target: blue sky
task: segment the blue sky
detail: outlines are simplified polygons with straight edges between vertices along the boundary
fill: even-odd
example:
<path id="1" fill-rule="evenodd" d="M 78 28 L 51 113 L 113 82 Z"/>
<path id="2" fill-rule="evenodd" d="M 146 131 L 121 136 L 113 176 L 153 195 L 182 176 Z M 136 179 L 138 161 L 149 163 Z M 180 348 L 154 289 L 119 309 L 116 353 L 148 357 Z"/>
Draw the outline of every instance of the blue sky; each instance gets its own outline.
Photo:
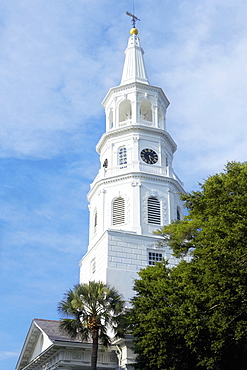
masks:
<path id="1" fill-rule="evenodd" d="M 131 25 L 130 18 L 125 15 L 126 10 L 132 11 L 132 1 L 93 0 L 1 0 L 0 5 L 0 181 L 1 208 L 0 219 L 0 272 L 1 276 L 0 335 L 0 369 L 13 370 L 32 319 L 36 318 L 57 319 L 56 307 L 66 290 L 78 282 L 79 273 L 78 262 L 86 251 L 88 239 L 88 207 L 86 196 L 91 183 L 99 168 L 98 156 L 94 149 L 105 128 L 105 118 L 101 102 L 109 89 L 120 83 L 125 51 Z M 247 153 L 247 100 L 247 2 L 235 0 L 135 0 L 136 15 L 141 19 L 138 26 L 150 83 L 162 87 L 171 103 L 167 117 L 167 128 L 179 147 L 174 159 L 174 169 L 189 191 L 197 189 L 198 183 L 214 173 L 222 171 L 226 162 L 232 160 L 245 161 Z"/>

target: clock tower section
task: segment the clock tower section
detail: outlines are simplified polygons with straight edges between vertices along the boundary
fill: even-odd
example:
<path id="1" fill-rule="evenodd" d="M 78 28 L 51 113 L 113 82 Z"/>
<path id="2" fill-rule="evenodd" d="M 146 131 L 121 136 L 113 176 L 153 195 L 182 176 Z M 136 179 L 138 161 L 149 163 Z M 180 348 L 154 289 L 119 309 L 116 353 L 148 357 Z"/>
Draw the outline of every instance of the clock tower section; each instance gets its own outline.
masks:
<path id="1" fill-rule="evenodd" d="M 168 259 L 171 265 L 175 263 L 168 248 L 159 246 L 160 237 L 153 234 L 154 231 L 176 219 L 183 218 L 183 205 L 178 194 L 184 193 L 183 185 L 172 168 L 173 155 L 176 150 L 176 144 L 166 129 L 166 113 L 169 103 L 168 99 L 160 87 L 153 86 L 149 83 L 144 62 L 142 49 L 137 28 L 132 28 L 128 42 L 121 82 L 119 86 L 110 89 L 102 104 L 105 109 L 106 119 L 106 130 L 97 144 L 96 149 L 100 156 L 101 167 L 95 179 L 91 185 L 88 195 L 90 218 L 88 251 L 80 262 L 80 283 L 86 283 L 91 280 L 102 281 L 116 288 L 127 301 L 133 296 L 133 287 L 134 279 L 138 278 L 138 271 L 148 265 L 152 265 L 163 258 Z"/>

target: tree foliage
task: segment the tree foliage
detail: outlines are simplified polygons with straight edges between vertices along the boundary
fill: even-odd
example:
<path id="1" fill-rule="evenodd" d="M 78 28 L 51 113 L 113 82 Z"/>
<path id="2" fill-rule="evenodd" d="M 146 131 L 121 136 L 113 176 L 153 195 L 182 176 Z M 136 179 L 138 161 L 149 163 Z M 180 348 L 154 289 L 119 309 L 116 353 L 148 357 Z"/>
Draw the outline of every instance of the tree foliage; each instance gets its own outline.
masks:
<path id="1" fill-rule="evenodd" d="M 106 347 L 112 343 L 112 337 L 116 338 L 120 338 L 124 336 L 125 322 L 125 318 L 123 313 L 124 309 L 124 302 L 115 288 L 110 287 L 102 282 L 91 281 L 87 284 L 79 284 L 65 293 L 64 299 L 58 304 L 58 311 L 67 318 L 61 319 L 60 323 L 61 329 L 65 330 L 70 336 L 72 339 L 77 337 L 81 340 L 84 341 L 92 340 L 92 349 L 91 366 L 92 370 L 95 370 L 97 365 L 97 355 L 99 342 Z M 109 337 L 109 331 L 113 334 Z"/>
<path id="2" fill-rule="evenodd" d="M 133 300 L 133 308 L 130 316 L 137 354 L 137 364 L 139 369 L 160 369 L 164 370 L 203 369 L 220 370 L 234 368 L 240 370 L 246 369 L 247 359 L 247 198 L 247 163 L 232 162 L 227 164 L 224 172 L 208 178 L 201 186 L 201 190 L 182 196 L 189 213 L 182 221 L 176 221 L 156 232 L 164 237 L 164 243 L 170 246 L 175 256 L 180 258 L 178 265 L 172 269 L 164 262 L 152 267 L 148 267 L 140 272 L 140 279 L 135 282 L 136 295 Z"/>

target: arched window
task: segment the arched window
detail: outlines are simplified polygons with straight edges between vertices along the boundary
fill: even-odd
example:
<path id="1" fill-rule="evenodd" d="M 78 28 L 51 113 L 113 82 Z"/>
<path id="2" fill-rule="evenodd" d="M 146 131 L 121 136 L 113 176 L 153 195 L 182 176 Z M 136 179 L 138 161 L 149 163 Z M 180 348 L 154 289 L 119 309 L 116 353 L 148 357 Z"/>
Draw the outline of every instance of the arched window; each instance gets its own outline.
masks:
<path id="1" fill-rule="evenodd" d="M 149 224 L 153 224 L 160 225 L 161 223 L 161 219 L 160 210 L 161 212 L 160 206 L 160 202 L 157 197 L 151 196 L 148 199 L 148 222 Z"/>
<path id="2" fill-rule="evenodd" d="M 97 225 L 98 221 L 97 210 L 94 211 L 93 227 L 94 234 L 96 234 L 97 230 Z"/>
<path id="3" fill-rule="evenodd" d="M 128 120 L 132 118 L 132 113 L 131 102 L 127 99 L 126 99 L 122 101 L 119 106 L 119 122 L 127 121 Z"/>
<path id="4" fill-rule="evenodd" d="M 127 150 L 125 146 L 121 147 L 120 147 L 118 151 L 118 164 L 120 167 L 121 168 L 126 168 L 127 166 Z"/>
<path id="5" fill-rule="evenodd" d="M 124 198 L 120 197 L 114 199 L 113 204 L 112 221 L 113 225 L 124 224 L 125 222 L 125 202 Z"/>
<path id="6" fill-rule="evenodd" d="M 141 120 L 152 122 L 152 106 L 149 100 L 145 99 L 143 100 L 142 101 L 140 107 L 140 116 Z"/>
<path id="7" fill-rule="evenodd" d="M 181 220 L 181 212 L 180 207 L 177 207 L 177 220 Z"/>

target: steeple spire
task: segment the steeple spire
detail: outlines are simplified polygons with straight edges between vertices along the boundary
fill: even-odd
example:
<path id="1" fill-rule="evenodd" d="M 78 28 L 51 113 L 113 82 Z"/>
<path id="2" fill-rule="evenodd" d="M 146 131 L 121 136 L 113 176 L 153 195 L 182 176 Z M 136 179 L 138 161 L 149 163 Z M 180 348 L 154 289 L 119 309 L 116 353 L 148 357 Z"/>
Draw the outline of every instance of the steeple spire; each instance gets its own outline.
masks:
<path id="1" fill-rule="evenodd" d="M 125 57 L 125 61 L 120 85 L 122 85 L 134 82 L 139 82 L 149 84 L 145 67 L 144 60 L 143 56 L 144 52 L 141 46 L 139 37 L 137 36 L 138 32 L 137 28 L 132 28 L 130 31 L 131 36 L 129 38 L 128 44 L 127 48 L 125 52 L 126 56 Z"/>

